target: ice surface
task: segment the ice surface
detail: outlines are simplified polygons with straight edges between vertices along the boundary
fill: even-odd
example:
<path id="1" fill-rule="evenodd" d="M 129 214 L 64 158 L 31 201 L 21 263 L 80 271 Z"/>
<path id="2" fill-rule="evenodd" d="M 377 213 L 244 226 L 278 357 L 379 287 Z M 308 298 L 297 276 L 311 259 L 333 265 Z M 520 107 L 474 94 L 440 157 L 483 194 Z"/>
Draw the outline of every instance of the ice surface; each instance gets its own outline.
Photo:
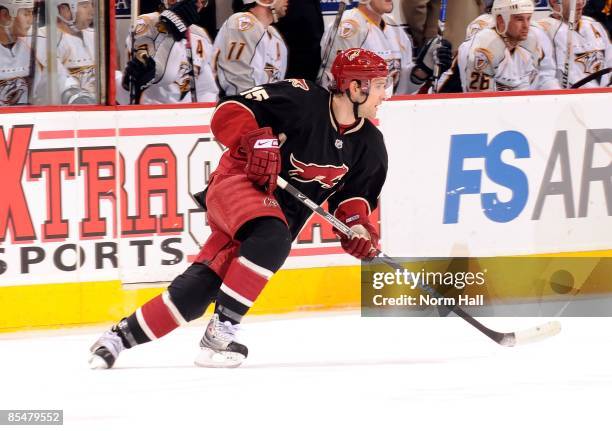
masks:
<path id="1" fill-rule="evenodd" d="M 539 343 L 513 348 L 500 347 L 457 318 L 362 318 L 355 312 L 335 314 L 287 315 L 268 319 L 246 318 L 242 338 L 251 351 L 248 359 L 239 369 L 203 369 L 192 366 L 204 322 L 182 328 L 160 340 L 123 352 L 113 370 L 91 371 L 87 366 L 88 350 L 104 327 L 0 335 L 0 409 L 64 409 L 64 430 L 139 430 L 152 427 L 157 430 L 396 430 L 609 430 L 612 387 L 612 318 L 563 318 L 563 331 L 556 337 Z M 547 319 L 490 318 L 481 320 L 497 330 L 513 331 L 541 323 Z"/>

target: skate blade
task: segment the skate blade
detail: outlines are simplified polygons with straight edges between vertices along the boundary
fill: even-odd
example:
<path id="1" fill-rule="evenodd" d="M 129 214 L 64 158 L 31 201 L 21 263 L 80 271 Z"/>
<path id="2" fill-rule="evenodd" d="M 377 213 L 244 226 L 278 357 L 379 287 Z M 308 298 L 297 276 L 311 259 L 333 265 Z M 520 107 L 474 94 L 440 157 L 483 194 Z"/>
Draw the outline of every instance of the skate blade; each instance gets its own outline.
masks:
<path id="1" fill-rule="evenodd" d="M 203 347 L 194 361 L 195 366 L 210 368 L 236 368 L 242 363 L 245 358 L 243 355 L 235 352 L 217 352 L 209 348 Z"/>
<path id="2" fill-rule="evenodd" d="M 104 359 L 99 356 L 98 355 L 92 354 L 88 361 L 90 369 L 109 369 L 108 365 Z"/>

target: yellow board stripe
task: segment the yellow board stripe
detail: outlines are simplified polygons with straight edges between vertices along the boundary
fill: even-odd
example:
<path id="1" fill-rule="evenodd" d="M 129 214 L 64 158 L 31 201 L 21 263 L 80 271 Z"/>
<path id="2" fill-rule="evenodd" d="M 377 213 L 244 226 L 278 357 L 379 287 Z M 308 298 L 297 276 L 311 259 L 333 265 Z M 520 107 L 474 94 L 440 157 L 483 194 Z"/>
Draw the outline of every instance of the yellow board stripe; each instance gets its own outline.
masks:
<path id="1" fill-rule="evenodd" d="M 124 289 L 119 281 L 108 281 L 104 282 L 91 282 L 0 287 L 0 332 L 5 332 L 29 329 L 50 328 L 107 322 L 113 322 L 132 313 L 145 302 L 164 291 L 162 287 L 134 289 Z M 360 306 L 360 266 L 283 270 L 274 275 L 249 314 L 263 314 L 282 313 L 296 311 Z"/>
<path id="2" fill-rule="evenodd" d="M 145 302 L 164 291 L 165 287 L 130 289 L 124 289 L 119 281 L 107 281 L 103 282 L 91 282 L 0 287 L 0 332 L 7 332 L 19 330 L 61 327 L 117 321 L 121 318 L 129 315 Z M 256 302 L 249 314 L 269 314 L 299 311 L 320 310 L 360 306 L 360 266 L 355 266 L 283 270 L 274 275 Z M 587 257 L 612 257 L 612 251 L 559 253 L 540 256 Z M 498 297 L 513 298 L 519 293 L 509 289 L 498 293 Z"/>

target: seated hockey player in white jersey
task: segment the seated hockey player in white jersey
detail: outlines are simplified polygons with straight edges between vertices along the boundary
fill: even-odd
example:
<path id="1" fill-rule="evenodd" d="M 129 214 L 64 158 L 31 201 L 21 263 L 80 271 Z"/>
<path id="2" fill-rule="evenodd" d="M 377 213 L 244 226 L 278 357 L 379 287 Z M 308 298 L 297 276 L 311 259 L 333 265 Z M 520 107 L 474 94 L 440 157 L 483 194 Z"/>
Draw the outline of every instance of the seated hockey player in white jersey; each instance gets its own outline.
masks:
<path id="1" fill-rule="evenodd" d="M 195 24 L 198 18 L 198 12 L 207 4 L 202 0 L 164 0 L 165 9 L 161 14 L 157 12 L 143 15 L 138 18 L 134 34 L 134 49 L 132 49 L 132 35 L 128 35 L 126 43 L 129 59 L 123 74 L 117 72 L 117 101 L 121 104 L 156 104 L 202 102 L 213 102 L 217 100 L 218 92 L 211 65 L 213 51 L 211 39 L 203 28 Z M 136 86 L 131 99 L 130 85 Z M 195 101 L 191 94 L 195 94 Z"/>
<path id="2" fill-rule="evenodd" d="M 29 42 L 25 38 L 32 24 L 33 18 L 32 13 L 33 5 L 32 1 L 0 0 L 0 106 L 24 104 L 28 104 L 28 97 L 31 86 L 31 51 Z"/>
<path id="3" fill-rule="evenodd" d="M 224 96 L 231 96 L 239 94 L 255 86 L 276 82 L 284 79 L 287 67 L 288 50 L 285 43 L 280 34 L 272 24 L 286 15 L 289 0 L 238 0 L 235 4 L 241 5 L 242 11 L 231 15 L 222 26 L 217 35 L 214 43 L 215 57 L 215 69 L 219 86 Z"/>
<path id="4" fill-rule="evenodd" d="M 94 8 L 91 0 L 53 0 L 49 3 L 57 9 L 57 49 L 55 54 L 68 73 L 74 80 L 80 89 L 83 97 L 87 96 L 89 100 L 81 99 L 80 103 L 95 104 L 97 100 L 98 87 L 97 78 L 96 44 L 94 31 L 91 27 L 94 17 Z M 39 39 L 37 45 L 38 58 L 47 59 L 47 27 L 41 27 L 38 32 Z"/>
<path id="5" fill-rule="evenodd" d="M 460 46 L 453 68 L 440 81 L 439 92 L 452 92 L 459 78 L 462 92 L 507 91 L 560 88 L 558 82 L 552 75 L 552 66 L 536 34 L 532 31 L 531 20 L 534 9 L 533 0 L 494 0 L 492 11 L 494 26 L 476 32 Z"/>
<path id="6" fill-rule="evenodd" d="M 36 61 L 31 57 L 33 52 L 31 30 L 34 19 L 33 14 L 34 5 L 33 0 L 0 0 L 0 106 L 30 104 L 48 104 L 47 92 L 48 88 L 46 67 L 47 61 L 43 37 L 37 37 L 36 51 L 37 51 Z M 66 104 L 73 104 L 90 103 L 91 99 L 78 87 L 78 83 L 69 75 L 63 66 L 58 60 L 57 65 L 57 82 L 53 84 L 59 94 L 59 103 Z"/>
<path id="7" fill-rule="evenodd" d="M 538 21 L 539 26 L 544 30 L 552 42 L 556 59 L 556 69 L 558 80 L 563 81 L 565 65 L 569 60 L 569 67 L 568 86 L 571 86 L 601 70 L 612 67 L 612 48 L 609 36 L 605 28 L 595 20 L 582 14 L 585 4 L 585 0 L 576 0 L 575 25 L 571 37 L 573 47 L 572 59 L 568 58 L 567 53 L 570 9 L 568 1 L 564 1 L 562 11 L 560 0 L 550 0 L 550 5 L 553 10 L 552 16 Z M 603 87 L 612 85 L 612 74 L 608 73 L 581 85 L 581 88 Z"/>
<path id="8" fill-rule="evenodd" d="M 425 81 L 432 77 L 435 63 L 439 64 L 440 74 L 450 67 L 452 59 L 452 51 L 450 42 L 434 38 L 427 43 L 418 55 L 417 59 L 413 62 L 413 44 L 403 29 L 388 15 L 393 9 L 393 0 L 360 0 L 358 6 L 344 13 L 337 32 L 334 36 L 331 49 L 332 59 L 337 52 L 351 48 L 363 48 L 373 51 L 386 60 L 389 67 L 389 71 L 394 81 L 394 94 L 407 94 L 416 93 L 421 87 Z M 329 81 L 331 64 L 321 66 L 326 68 L 322 76 L 322 85 L 326 86 Z M 326 31 L 321 42 L 322 50 L 324 54 L 332 25 Z"/>
<path id="9" fill-rule="evenodd" d="M 542 57 L 539 62 L 539 66 L 538 79 L 535 88 L 539 90 L 545 90 L 560 89 L 561 87 L 556 77 L 556 66 L 553 53 L 553 48 L 549 38 L 546 34 L 535 22 L 531 21 L 531 25 L 528 33 L 536 37 L 542 51 Z M 468 25 L 466 32 L 466 40 L 470 39 L 479 31 L 485 28 L 495 28 L 496 20 L 494 16 L 490 13 L 486 13 L 479 16 Z M 533 44 L 528 38 L 526 42 L 520 42 L 528 47 Z"/>

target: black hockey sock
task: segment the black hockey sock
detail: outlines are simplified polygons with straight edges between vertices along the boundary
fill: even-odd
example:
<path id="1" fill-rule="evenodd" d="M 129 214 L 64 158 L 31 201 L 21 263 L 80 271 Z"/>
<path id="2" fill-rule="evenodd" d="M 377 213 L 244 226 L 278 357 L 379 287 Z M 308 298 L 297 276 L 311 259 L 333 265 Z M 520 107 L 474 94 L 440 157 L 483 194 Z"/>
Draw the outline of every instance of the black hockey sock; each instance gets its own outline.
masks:
<path id="1" fill-rule="evenodd" d="M 222 291 L 219 292 L 215 306 L 215 313 L 218 314 L 221 321 L 228 321 L 233 324 L 239 324 L 244 315 L 249 311 L 250 307 L 238 301 Z"/>
<path id="2" fill-rule="evenodd" d="M 121 319 L 117 324 L 112 327 L 112 331 L 119 335 L 125 348 L 130 348 L 143 343 L 150 341 L 150 340 L 144 333 L 136 321 L 135 313 L 126 318 Z"/>

